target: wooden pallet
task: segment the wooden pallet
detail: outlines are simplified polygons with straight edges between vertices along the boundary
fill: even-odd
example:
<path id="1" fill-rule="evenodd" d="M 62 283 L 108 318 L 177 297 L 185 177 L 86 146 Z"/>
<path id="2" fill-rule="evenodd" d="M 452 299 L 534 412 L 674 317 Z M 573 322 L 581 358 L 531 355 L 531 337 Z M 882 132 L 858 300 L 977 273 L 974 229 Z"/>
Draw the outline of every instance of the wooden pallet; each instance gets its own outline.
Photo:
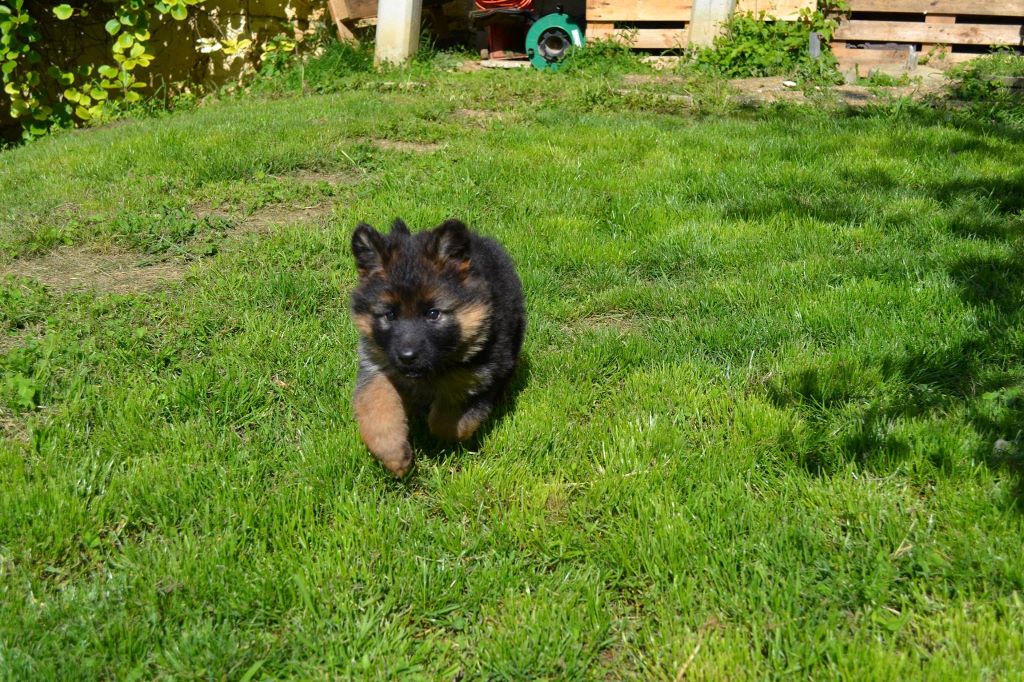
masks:
<path id="1" fill-rule="evenodd" d="M 682 48 L 688 44 L 688 25 L 692 12 L 693 0 L 586 0 L 587 40 L 604 39 L 616 39 L 626 41 L 634 48 L 663 50 Z M 770 17 L 782 20 L 793 20 L 799 17 L 800 10 L 805 8 L 814 9 L 815 0 L 737 0 L 737 12 L 764 13 Z"/>
<path id="2" fill-rule="evenodd" d="M 937 53 L 953 63 L 979 56 L 979 48 L 1002 46 L 1021 46 L 1024 42 L 1024 0 L 849 0 L 851 15 L 842 21 L 835 34 L 832 48 L 844 69 L 856 64 L 868 66 L 883 60 L 882 53 L 891 51 L 893 43 L 898 44 L 897 52 L 904 54 L 918 49 L 922 54 Z M 867 50 L 850 48 L 852 44 L 869 45 L 887 45 L 889 50 Z"/>
<path id="3" fill-rule="evenodd" d="M 328 8 L 333 22 L 338 34 L 339 40 L 344 41 L 356 41 L 355 23 L 359 20 L 374 17 L 377 13 L 377 0 L 327 0 Z"/>

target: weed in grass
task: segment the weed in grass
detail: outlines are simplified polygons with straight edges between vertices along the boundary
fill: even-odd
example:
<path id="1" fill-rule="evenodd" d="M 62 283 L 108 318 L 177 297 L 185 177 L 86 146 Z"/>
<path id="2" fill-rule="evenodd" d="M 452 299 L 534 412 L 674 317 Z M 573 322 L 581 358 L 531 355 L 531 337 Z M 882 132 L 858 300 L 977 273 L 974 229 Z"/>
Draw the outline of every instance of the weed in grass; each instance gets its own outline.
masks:
<path id="1" fill-rule="evenodd" d="M 1019 127 L 1024 120 L 1024 55 L 1009 50 L 1005 50 L 969 61 L 952 69 L 950 75 L 954 82 L 953 95 L 959 99 L 970 103 L 971 112 L 975 119 L 981 119 L 1000 124 L 1009 124 Z"/>

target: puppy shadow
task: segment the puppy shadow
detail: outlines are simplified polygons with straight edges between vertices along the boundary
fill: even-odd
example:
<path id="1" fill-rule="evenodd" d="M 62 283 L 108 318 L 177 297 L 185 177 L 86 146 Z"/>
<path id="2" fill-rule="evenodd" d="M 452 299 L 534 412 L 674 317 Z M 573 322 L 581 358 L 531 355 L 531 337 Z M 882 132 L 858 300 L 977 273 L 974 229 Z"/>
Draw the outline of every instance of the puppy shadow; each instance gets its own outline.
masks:
<path id="1" fill-rule="evenodd" d="M 515 410 L 520 394 L 529 382 L 531 371 L 529 358 L 522 354 L 501 399 L 484 422 L 470 440 L 460 443 L 453 443 L 438 439 L 429 432 L 425 418 L 421 417 L 411 421 L 409 435 L 410 441 L 417 458 L 427 459 L 438 464 L 450 464 L 455 462 L 467 453 L 472 453 L 507 416 Z"/>

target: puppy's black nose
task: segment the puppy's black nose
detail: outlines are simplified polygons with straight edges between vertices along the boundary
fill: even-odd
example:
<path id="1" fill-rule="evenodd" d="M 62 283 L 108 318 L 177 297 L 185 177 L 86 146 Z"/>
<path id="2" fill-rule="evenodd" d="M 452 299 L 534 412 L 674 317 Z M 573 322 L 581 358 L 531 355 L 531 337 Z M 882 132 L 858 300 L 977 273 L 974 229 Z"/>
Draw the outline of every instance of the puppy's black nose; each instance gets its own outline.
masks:
<path id="1" fill-rule="evenodd" d="M 405 365 L 411 365 L 416 359 L 418 354 L 415 349 L 407 348 L 398 350 L 398 358 L 401 363 Z"/>

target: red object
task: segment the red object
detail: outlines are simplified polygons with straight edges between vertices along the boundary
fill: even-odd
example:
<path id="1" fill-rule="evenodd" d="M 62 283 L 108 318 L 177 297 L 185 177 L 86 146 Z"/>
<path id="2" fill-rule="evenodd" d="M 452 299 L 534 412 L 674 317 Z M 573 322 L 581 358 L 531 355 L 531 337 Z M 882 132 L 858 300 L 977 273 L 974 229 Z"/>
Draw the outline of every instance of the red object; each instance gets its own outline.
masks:
<path id="1" fill-rule="evenodd" d="M 495 24 L 487 26 L 488 48 L 491 59 L 511 59 L 522 58 L 526 56 L 524 51 L 526 31 L 524 25 Z"/>
<path id="2" fill-rule="evenodd" d="M 521 10 L 528 11 L 533 9 L 533 0 L 474 0 L 476 6 L 480 11 L 497 10 Z"/>
<path id="3" fill-rule="evenodd" d="M 533 0 L 474 0 L 475 10 L 470 14 L 478 26 L 484 26 L 487 34 L 488 52 L 491 59 L 516 59 L 525 58 L 526 19 L 532 16 Z"/>

